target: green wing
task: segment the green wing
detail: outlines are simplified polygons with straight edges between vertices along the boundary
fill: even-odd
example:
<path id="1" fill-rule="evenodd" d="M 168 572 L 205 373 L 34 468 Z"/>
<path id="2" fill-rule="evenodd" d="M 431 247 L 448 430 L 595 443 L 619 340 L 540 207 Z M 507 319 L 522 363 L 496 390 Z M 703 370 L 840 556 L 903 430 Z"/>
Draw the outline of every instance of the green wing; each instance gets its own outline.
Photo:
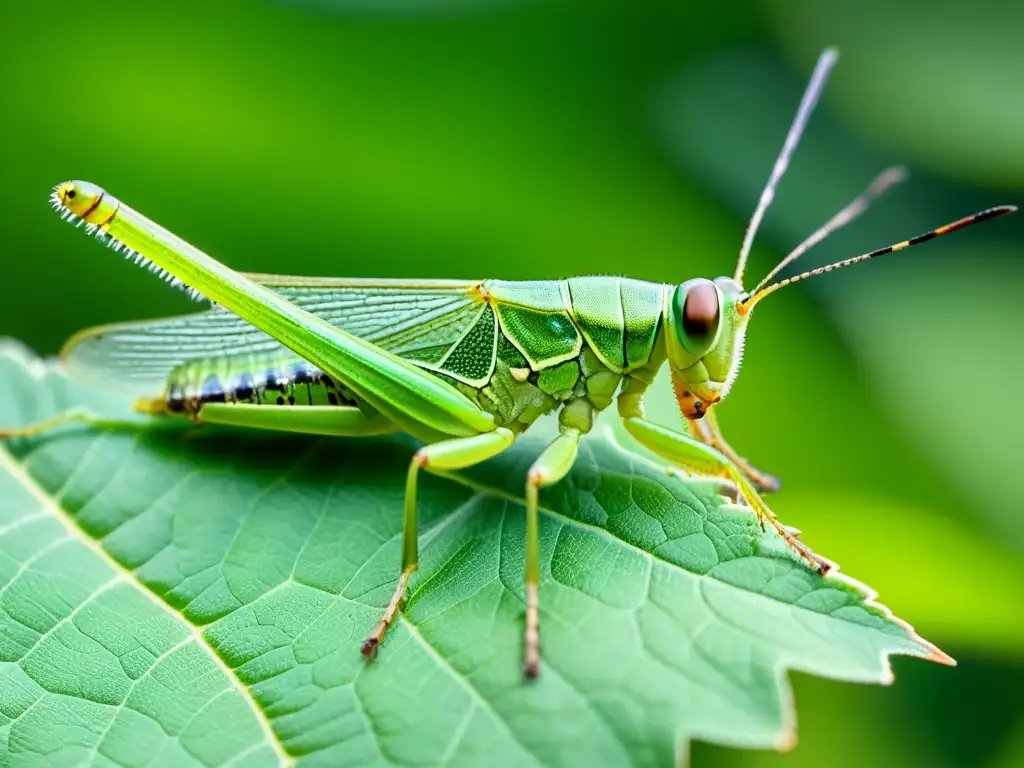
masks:
<path id="1" fill-rule="evenodd" d="M 479 281 L 398 281 L 313 278 L 249 274 L 249 278 L 278 291 L 291 302 L 345 330 L 425 368 L 440 371 L 475 387 L 488 381 L 494 366 L 497 327 L 492 310 L 478 291 Z M 69 340 L 60 354 L 72 376 L 138 395 L 152 396 L 162 390 L 172 371 L 183 364 L 206 360 L 242 369 L 300 359 L 273 338 L 223 308 L 215 307 L 201 312 L 162 319 L 106 325 L 81 331 Z"/>

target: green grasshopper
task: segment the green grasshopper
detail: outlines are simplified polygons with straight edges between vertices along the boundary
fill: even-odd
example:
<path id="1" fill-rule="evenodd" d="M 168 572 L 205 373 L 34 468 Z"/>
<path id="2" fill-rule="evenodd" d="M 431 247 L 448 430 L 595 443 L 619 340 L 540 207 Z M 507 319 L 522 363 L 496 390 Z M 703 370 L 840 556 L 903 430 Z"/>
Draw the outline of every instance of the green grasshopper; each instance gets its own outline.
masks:
<path id="1" fill-rule="evenodd" d="M 771 283 L 780 270 L 856 216 L 903 175 L 898 169 L 884 172 L 869 188 L 801 244 L 750 291 L 743 288 L 745 266 L 755 234 L 837 57 L 830 49 L 821 56 L 743 240 L 734 277 L 694 278 L 675 286 L 618 277 L 579 277 L 556 281 L 505 281 L 351 280 L 238 273 L 206 255 L 91 183 L 74 181 L 56 186 L 51 201 L 60 213 L 113 248 L 215 306 L 196 314 L 93 328 L 75 335 L 61 353 L 70 373 L 143 394 L 136 407 L 149 414 L 186 417 L 200 423 L 333 436 L 357 437 L 404 431 L 422 442 L 408 469 L 400 575 L 391 601 L 361 651 L 372 656 L 398 612 L 418 559 L 416 491 L 420 470 L 446 472 L 472 467 L 504 451 L 543 414 L 558 412 L 559 433 L 535 460 L 525 479 L 526 509 L 524 675 L 533 678 L 540 669 L 538 517 L 538 491 L 561 480 L 573 465 L 582 436 L 591 430 L 596 414 L 615 402 L 626 431 L 642 445 L 668 460 L 676 472 L 716 478 L 783 537 L 808 567 L 824 575 L 832 564 L 814 554 L 777 520 L 758 493 L 777 489 L 779 481 L 743 460 L 722 437 L 715 408 L 725 398 L 738 374 L 750 312 L 763 298 L 795 282 L 901 250 L 1014 210 L 1009 205 L 986 210 L 897 244 Z M 643 396 L 666 361 L 688 433 L 681 433 L 644 418 Z M 6 436 L 34 434 L 71 419 L 92 420 L 88 414 L 70 413 Z"/>

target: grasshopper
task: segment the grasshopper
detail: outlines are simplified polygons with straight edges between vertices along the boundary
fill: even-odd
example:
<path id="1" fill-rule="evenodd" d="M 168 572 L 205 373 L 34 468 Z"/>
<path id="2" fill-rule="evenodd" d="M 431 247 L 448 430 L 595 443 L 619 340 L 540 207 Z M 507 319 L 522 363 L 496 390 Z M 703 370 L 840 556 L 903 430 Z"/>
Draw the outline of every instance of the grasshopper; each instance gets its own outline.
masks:
<path id="1" fill-rule="evenodd" d="M 778 481 L 741 458 L 724 439 L 716 416 L 740 369 L 746 329 L 755 305 L 787 285 L 904 249 L 1015 210 L 1009 206 L 990 208 L 905 241 L 774 282 L 775 275 L 831 233 L 850 222 L 904 175 L 891 168 L 789 254 L 752 289 L 744 289 L 745 266 L 756 233 L 837 57 L 827 49 L 819 60 L 744 237 L 733 277 L 695 278 L 676 285 L 605 276 L 519 282 L 499 280 L 360 280 L 237 273 L 179 238 L 92 183 L 73 181 L 57 185 L 50 199 L 62 217 L 213 306 L 201 312 L 166 319 L 115 324 L 81 331 L 67 343 L 61 355 L 71 374 L 139 392 L 138 410 L 155 415 L 186 417 L 198 423 L 347 437 L 406 432 L 422 443 L 410 461 L 406 485 L 401 569 L 392 598 L 361 651 L 372 657 L 397 614 L 418 560 L 416 492 L 420 470 L 442 473 L 471 467 L 503 452 L 542 415 L 557 412 L 559 430 L 526 475 L 525 606 L 523 672 L 530 679 L 540 670 L 538 516 L 538 492 L 562 479 L 573 465 L 581 439 L 591 429 L 596 415 L 614 402 L 626 430 L 642 445 L 668 460 L 674 472 L 717 478 L 766 525 L 774 528 L 807 567 L 823 575 L 830 567 L 775 518 L 760 494 L 778 489 Z M 643 400 L 657 373 L 667 363 L 687 432 L 682 433 L 645 418 Z M 68 419 L 91 420 L 90 414 L 70 413 L 5 436 L 36 434 Z"/>

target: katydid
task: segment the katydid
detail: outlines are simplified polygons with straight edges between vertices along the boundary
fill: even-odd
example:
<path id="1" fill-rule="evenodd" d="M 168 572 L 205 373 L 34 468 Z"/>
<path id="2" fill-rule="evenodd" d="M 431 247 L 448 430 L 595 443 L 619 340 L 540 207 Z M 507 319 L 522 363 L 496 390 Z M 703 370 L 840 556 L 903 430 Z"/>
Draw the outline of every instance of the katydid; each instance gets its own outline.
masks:
<path id="1" fill-rule="evenodd" d="M 404 430 L 422 443 L 410 461 L 406 487 L 401 571 L 391 601 L 361 650 L 372 656 L 399 611 L 410 578 L 418 564 L 416 492 L 420 470 L 447 472 L 471 467 L 503 452 L 543 414 L 557 412 L 559 432 L 525 476 L 526 508 L 524 674 L 533 678 L 540 670 L 538 491 L 561 480 L 573 466 L 580 440 L 592 427 L 596 414 L 615 402 L 625 428 L 639 443 L 668 460 L 674 471 L 723 479 L 766 525 L 773 526 L 808 567 L 824 575 L 830 567 L 775 518 L 759 493 L 776 489 L 779 481 L 740 458 L 723 437 L 716 416 L 739 371 L 747 325 L 754 307 L 765 297 L 792 283 L 903 249 L 1014 210 L 1011 206 L 994 207 L 888 247 L 771 283 L 777 273 L 832 232 L 850 222 L 903 175 L 898 169 L 886 171 L 862 194 L 810 236 L 750 291 L 742 283 L 754 236 L 837 57 L 831 49 L 822 54 L 744 237 L 734 275 L 668 285 L 618 277 L 586 277 L 539 281 L 362 280 L 243 274 L 224 266 L 89 182 L 73 181 L 56 186 L 51 201 L 63 217 L 214 306 L 192 315 L 91 328 L 73 336 L 61 354 L 71 374 L 139 392 L 138 409 L 160 416 L 184 416 L 196 422 L 354 438 Z M 643 398 L 658 372 L 667 363 L 687 432 L 682 433 L 644 418 Z M 77 413 L 4 435 L 30 435 L 69 419 L 90 417 Z"/>

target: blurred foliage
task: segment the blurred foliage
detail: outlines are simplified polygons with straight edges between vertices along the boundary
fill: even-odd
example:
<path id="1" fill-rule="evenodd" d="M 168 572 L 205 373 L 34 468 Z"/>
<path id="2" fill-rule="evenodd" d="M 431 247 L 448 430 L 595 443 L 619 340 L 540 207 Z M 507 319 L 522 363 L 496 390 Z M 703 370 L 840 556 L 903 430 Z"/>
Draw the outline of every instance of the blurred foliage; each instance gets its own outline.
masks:
<path id="1" fill-rule="evenodd" d="M 816 55 L 821 38 L 826 38 L 846 52 L 846 65 L 836 77 L 831 100 L 848 125 L 878 147 L 893 151 L 916 167 L 925 167 L 966 184 L 998 186 L 1019 193 L 1024 172 L 1024 146 L 1019 139 L 1024 122 L 1024 101 L 1019 97 L 1023 63 L 1020 56 L 1020 31 L 1024 26 L 1024 4 L 994 0 L 971 2 L 940 0 L 927 5 L 868 0 L 855 3 L 803 0 L 771 0 L 766 3 L 768 26 L 791 58 L 807 59 Z"/>
<path id="2" fill-rule="evenodd" d="M 467 13 L 477 9 L 489 9 L 494 6 L 500 6 L 517 0 L 273 0 L 282 4 L 309 10 L 349 16 L 356 16 L 360 15 L 382 17 L 396 16 L 429 17 Z"/>
<path id="3" fill-rule="evenodd" d="M 248 270 L 360 276 L 543 277 L 612 272 L 669 281 L 730 272 L 741 234 L 818 51 L 830 43 L 841 47 L 840 64 L 755 247 L 752 274 L 760 274 L 890 163 L 907 163 L 912 177 L 864 218 L 805 257 L 808 266 L 868 250 L 994 203 L 1022 203 L 1020 5 L 992 0 L 921 4 L 781 2 L 712 4 L 586 1 L 431 4 L 437 13 L 370 14 L 339 2 L 325 15 L 302 3 L 186 0 L 172 4 L 105 3 L 100 24 L 68 0 L 13 2 L 0 3 L 0 62 L 7 77 L 0 115 L 4 279 L 18 286 L 0 307 L 0 330 L 47 352 L 83 324 L 182 311 L 187 300 L 59 223 L 44 203 L 51 185 L 71 176 L 94 181 L 232 266 Z M 1024 702 L 1009 693 L 1024 683 L 1024 618 L 1019 610 L 1022 560 L 1022 412 L 1017 395 L 1024 330 L 1012 301 L 1021 282 L 1021 221 L 1015 217 L 779 293 L 757 310 L 743 372 L 721 418 L 735 446 L 786 481 L 772 506 L 813 544 L 878 589 L 884 601 L 961 662 L 955 671 L 909 661 L 897 662 L 894 688 L 870 690 L 796 678 L 802 745 L 787 756 L 696 748 L 697 765 L 1012 765 L 1020 755 Z M 934 603 L 932 584 L 955 581 L 944 604 Z M 985 596 L 980 591 L 986 574 L 1001 584 Z"/>
<path id="4" fill-rule="evenodd" d="M 854 356 L 865 367 L 875 402 L 856 404 L 863 414 L 886 413 L 904 436 L 932 460 L 995 534 L 1024 549 L 1024 520 L 1010 500 L 1024 495 L 1024 476 L 1013 469 L 1024 448 L 1024 410 L 1016 406 L 1017 383 L 1024 374 L 1023 359 L 1012 350 L 1024 339 L 1014 300 L 1024 269 L 1014 245 L 1021 227 L 1011 219 L 968 236 L 958 236 L 833 277 L 806 282 L 800 288 L 821 299 Z M 801 89 L 778 63 L 763 55 L 729 50 L 685 71 L 666 88 L 661 115 L 666 144 L 682 166 L 702 179 L 742 217 L 764 182 L 762 169 L 770 165 Z M 857 142 L 825 109 L 809 129 L 763 232 L 763 241 L 791 248 L 862 188 L 883 168 L 899 160 L 889 152 Z M 1021 203 L 1020 195 L 960 189 L 913 167 L 909 181 L 879 202 L 863 220 L 830 238 L 804 259 L 806 263 L 825 263 L 903 239 L 997 202 Z M 717 141 L 732 104 L 745 99 L 763 124 L 757 135 L 743 142 L 736 127 L 728 142 Z M 876 435 L 863 444 L 870 448 L 885 439 L 886 424 L 874 417 L 861 420 Z M 760 276 L 778 258 L 774 252 L 755 259 L 752 274 Z M 779 310 L 782 292 L 758 309 L 759 317 Z M 917 499 L 917 484 L 898 481 L 909 501 Z M 806 382 L 821 374 L 813 360 L 799 380 Z M 903 478 L 906 468 L 882 457 Z M 764 87 L 752 94 L 748 84 L 757 78 Z M 1006 502 L 991 493 L 996 486 L 1004 488 Z M 931 486 L 943 494 L 945 483 Z"/>

